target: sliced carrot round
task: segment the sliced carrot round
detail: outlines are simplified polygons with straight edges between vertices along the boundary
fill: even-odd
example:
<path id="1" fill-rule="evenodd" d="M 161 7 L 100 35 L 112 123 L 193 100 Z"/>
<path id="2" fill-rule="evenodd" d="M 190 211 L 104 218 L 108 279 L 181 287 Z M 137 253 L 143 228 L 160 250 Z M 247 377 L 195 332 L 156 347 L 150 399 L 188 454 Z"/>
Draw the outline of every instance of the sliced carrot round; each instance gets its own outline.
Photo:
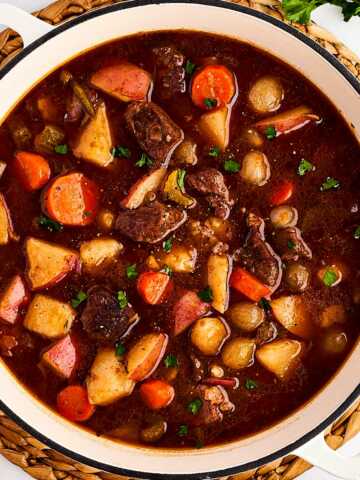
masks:
<path id="1" fill-rule="evenodd" d="M 99 191 L 96 184 L 81 173 L 77 172 L 73 172 L 68 174 L 57 177 L 45 191 L 43 197 L 43 208 L 48 216 L 54 220 L 66 225 L 75 226 L 85 226 L 90 224 L 95 220 L 99 206 Z"/>
<path id="2" fill-rule="evenodd" d="M 24 151 L 20 151 L 15 154 L 13 165 L 15 175 L 27 191 L 33 191 L 41 188 L 50 180 L 51 171 L 48 162 L 43 156 L 29 152 Z"/>
<path id="3" fill-rule="evenodd" d="M 273 194 L 270 199 L 270 203 L 275 206 L 283 204 L 289 200 L 293 194 L 294 190 L 294 186 L 293 182 L 289 181 L 284 181 L 279 187 Z"/>
<path id="4" fill-rule="evenodd" d="M 95 411 L 95 406 L 90 404 L 86 388 L 79 385 L 72 385 L 64 388 L 57 396 L 57 408 L 59 413 L 66 418 L 72 421 L 82 422 L 88 420 L 92 416 Z"/>
<path id="5" fill-rule="evenodd" d="M 140 390 L 140 394 L 145 404 L 151 409 L 156 410 L 164 408 L 170 404 L 173 400 L 175 395 L 175 391 L 173 387 L 165 381 L 161 380 L 148 380 L 141 385 Z"/>
<path id="6" fill-rule="evenodd" d="M 228 68 L 222 65 L 207 65 L 194 75 L 191 84 L 191 95 L 193 103 L 200 108 L 207 109 L 224 106 L 230 103 L 236 93 L 236 84 L 234 75 Z"/>

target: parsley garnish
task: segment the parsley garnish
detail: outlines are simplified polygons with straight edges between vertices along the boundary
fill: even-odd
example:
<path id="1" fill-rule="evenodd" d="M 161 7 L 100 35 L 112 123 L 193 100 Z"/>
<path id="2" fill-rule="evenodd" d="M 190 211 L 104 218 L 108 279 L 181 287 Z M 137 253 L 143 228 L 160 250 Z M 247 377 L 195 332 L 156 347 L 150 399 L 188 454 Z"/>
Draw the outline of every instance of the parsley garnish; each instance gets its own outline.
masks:
<path id="1" fill-rule="evenodd" d="M 322 279 L 325 286 L 330 287 L 334 285 L 337 282 L 338 278 L 337 274 L 332 270 L 328 269 L 327 269 L 324 274 L 323 278 Z"/>
<path id="2" fill-rule="evenodd" d="M 211 147 L 209 151 L 208 155 L 212 157 L 218 157 L 220 153 L 220 148 L 216 146 L 212 147 Z"/>
<path id="3" fill-rule="evenodd" d="M 147 154 L 143 152 L 140 158 L 135 164 L 137 167 L 152 166 L 153 162 L 153 161 Z"/>
<path id="4" fill-rule="evenodd" d="M 261 299 L 258 303 L 261 308 L 266 312 L 269 312 L 271 310 L 270 303 L 267 299 L 263 298 L 261 298 Z"/>
<path id="5" fill-rule="evenodd" d="M 358 226 L 355 230 L 353 235 L 355 239 L 360 239 L 360 226 Z"/>
<path id="6" fill-rule="evenodd" d="M 187 74 L 191 76 L 193 73 L 196 67 L 196 65 L 189 60 L 188 59 L 185 66 L 185 70 Z"/>
<path id="7" fill-rule="evenodd" d="M 112 149 L 112 155 L 115 157 L 119 157 L 130 158 L 131 154 L 131 152 L 129 148 L 122 146 L 117 146 Z"/>
<path id="8" fill-rule="evenodd" d="M 271 140 L 275 138 L 276 138 L 277 134 L 276 130 L 274 126 L 268 126 L 265 131 L 265 135 L 267 139 Z"/>
<path id="9" fill-rule="evenodd" d="M 120 356 L 124 355 L 124 354 L 126 350 L 125 345 L 121 343 L 117 343 L 115 346 L 115 350 L 116 356 Z"/>
<path id="10" fill-rule="evenodd" d="M 120 309 L 123 309 L 127 307 L 128 303 L 127 295 L 125 291 L 123 290 L 121 290 L 117 292 L 117 298 Z"/>
<path id="11" fill-rule="evenodd" d="M 188 432 L 188 426 L 186 425 L 180 425 L 178 430 L 177 435 L 181 437 L 186 436 L 187 436 Z"/>
<path id="12" fill-rule="evenodd" d="M 162 272 L 168 275 L 168 276 L 172 276 L 172 272 L 173 274 L 171 267 L 167 266 L 169 265 L 163 265 L 165 266 L 161 269 L 161 273 Z"/>
<path id="13" fill-rule="evenodd" d="M 133 280 L 131 279 L 136 279 L 138 275 L 137 268 L 136 264 L 131 264 L 133 265 L 128 265 L 126 268 L 126 272 L 127 278 Z"/>
<path id="14" fill-rule="evenodd" d="M 43 215 L 37 219 L 37 221 L 38 225 L 44 228 L 45 228 L 51 232 L 57 232 L 62 231 L 63 227 L 64 226 L 59 223 L 55 221 L 54 221 L 47 217 Z"/>
<path id="15" fill-rule="evenodd" d="M 239 163 L 233 160 L 229 159 L 230 160 L 225 160 L 224 165 L 224 169 L 226 172 L 235 173 L 239 172 L 240 168 L 240 167 Z"/>
<path id="16" fill-rule="evenodd" d="M 289 249 L 294 249 L 294 248 L 296 245 L 292 240 L 288 240 L 287 245 Z"/>
<path id="17" fill-rule="evenodd" d="M 340 182 L 336 179 L 331 177 L 327 177 L 320 187 L 320 191 L 327 191 L 333 189 L 338 189 L 340 186 Z"/>
<path id="18" fill-rule="evenodd" d="M 200 398 L 196 398 L 188 404 L 187 408 L 189 412 L 193 415 L 197 415 L 201 408 L 203 403 L 201 399 Z"/>
<path id="19" fill-rule="evenodd" d="M 250 391 L 256 389 L 258 386 L 257 382 L 251 379 L 246 379 L 245 384 L 245 388 Z"/>
<path id="20" fill-rule="evenodd" d="M 184 184 L 186 174 L 186 170 L 181 169 L 178 171 L 177 178 L 177 183 L 180 190 L 183 190 L 185 186 L 185 182 Z"/>
<path id="21" fill-rule="evenodd" d="M 217 106 L 217 100 L 212 98 L 205 98 L 204 101 L 204 105 L 207 107 L 205 108 L 211 109 Z"/>
<path id="22" fill-rule="evenodd" d="M 213 298 L 213 294 L 211 288 L 209 287 L 207 287 L 202 290 L 203 291 L 198 292 L 198 297 L 205 302 L 211 302 Z"/>
<path id="23" fill-rule="evenodd" d="M 64 155 L 68 153 L 68 145 L 66 144 L 59 144 L 61 145 L 56 145 L 54 148 L 55 153 L 62 155 Z"/>
<path id="24" fill-rule="evenodd" d="M 310 162 L 305 159 L 301 159 L 301 160 L 298 166 L 298 173 L 300 176 L 304 176 L 305 174 L 314 170 L 314 165 Z"/>
<path id="25" fill-rule="evenodd" d="M 165 357 L 164 362 L 165 366 L 168 368 L 173 368 L 178 366 L 178 362 L 176 356 L 172 354 L 169 354 Z"/>
<path id="26" fill-rule="evenodd" d="M 163 250 L 168 253 L 171 251 L 172 247 L 172 239 L 171 237 L 169 238 L 163 242 Z"/>
<path id="27" fill-rule="evenodd" d="M 344 20 L 347 21 L 354 16 L 360 16 L 360 5 L 358 1 L 338 0 L 283 0 L 282 5 L 285 15 L 288 20 L 302 24 L 307 24 L 310 22 L 312 11 L 324 4 L 332 4 L 341 7 Z"/>
<path id="28" fill-rule="evenodd" d="M 87 294 L 83 291 L 79 291 L 73 299 L 71 299 L 71 306 L 76 309 L 79 305 L 87 299 Z"/>

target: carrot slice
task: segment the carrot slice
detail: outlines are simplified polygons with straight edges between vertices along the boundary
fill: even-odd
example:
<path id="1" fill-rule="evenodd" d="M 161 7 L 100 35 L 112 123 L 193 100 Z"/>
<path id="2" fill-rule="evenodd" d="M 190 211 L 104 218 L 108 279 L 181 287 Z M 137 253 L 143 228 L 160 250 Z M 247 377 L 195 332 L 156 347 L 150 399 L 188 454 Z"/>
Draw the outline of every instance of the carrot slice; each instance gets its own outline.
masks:
<path id="1" fill-rule="evenodd" d="M 175 395 L 175 391 L 173 387 L 165 381 L 161 380 L 149 380 L 140 385 L 140 394 L 145 404 L 151 409 L 156 410 L 164 408 L 170 404 L 173 400 Z"/>
<path id="2" fill-rule="evenodd" d="M 271 289 L 267 286 L 262 283 L 254 276 L 242 268 L 238 267 L 232 272 L 230 279 L 230 286 L 234 288 L 247 297 L 252 300 L 256 302 L 260 301 L 263 297 L 267 297 L 271 294 Z"/>
<path id="3" fill-rule="evenodd" d="M 77 172 L 67 174 L 57 177 L 45 191 L 43 197 L 43 208 L 48 216 L 54 220 L 66 225 L 75 226 L 85 226 L 90 224 L 95 220 L 99 205 L 99 191 L 96 184 L 81 173 Z"/>
<path id="4" fill-rule="evenodd" d="M 294 191 L 294 186 L 293 182 L 289 181 L 284 181 L 271 197 L 270 200 L 271 205 L 280 205 L 288 201 L 291 197 Z"/>
<path id="5" fill-rule="evenodd" d="M 137 284 L 137 288 L 139 293 L 147 304 L 155 305 L 163 303 L 168 297 L 171 293 L 173 289 L 173 283 L 169 276 L 165 273 L 161 272 L 153 272 L 149 271 L 141 274 L 138 278 Z"/>
<path id="6" fill-rule="evenodd" d="M 303 127 L 312 121 L 319 121 L 320 117 L 316 114 L 308 106 L 301 106 L 271 117 L 260 120 L 255 125 L 261 133 L 267 133 L 267 129 L 271 128 L 275 137 L 276 137 L 282 134 L 286 134 Z"/>
<path id="7" fill-rule="evenodd" d="M 86 388 L 79 385 L 72 385 L 64 388 L 57 396 L 57 408 L 60 414 L 69 420 L 73 421 L 82 422 L 88 420 L 92 416 L 95 411 L 95 406 L 90 404 Z"/>
<path id="8" fill-rule="evenodd" d="M 193 76 L 191 87 L 191 95 L 193 103 L 197 106 L 204 109 L 225 106 L 230 103 L 236 92 L 236 87 L 235 78 L 232 72 L 226 67 L 222 65 L 207 65 Z"/>
<path id="9" fill-rule="evenodd" d="M 40 155 L 24 151 L 20 151 L 15 154 L 15 158 L 13 164 L 15 176 L 16 176 L 23 186 L 25 190 L 32 191 L 40 189 L 50 180 L 51 172 L 49 165 L 46 159 Z"/>

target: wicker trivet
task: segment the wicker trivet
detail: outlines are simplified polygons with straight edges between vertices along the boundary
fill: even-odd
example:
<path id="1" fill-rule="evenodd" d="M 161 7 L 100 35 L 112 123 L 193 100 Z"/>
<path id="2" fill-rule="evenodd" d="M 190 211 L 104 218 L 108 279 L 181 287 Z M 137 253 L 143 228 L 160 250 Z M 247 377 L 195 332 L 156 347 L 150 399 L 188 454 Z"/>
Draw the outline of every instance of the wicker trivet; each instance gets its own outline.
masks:
<path id="1" fill-rule="evenodd" d="M 28 434 L 0 411 L 0 453 L 6 457 L 9 461 L 17 465 L 30 475 L 39 480 L 130 480 L 121 476 L 102 472 L 94 468 L 83 465 L 49 448 Z M 311 467 L 310 463 L 291 455 L 253 471 L 217 480 L 293 480 Z M 334 36 L 316 24 L 312 23 L 306 26 L 295 24 L 293 25 L 321 45 L 338 59 L 360 80 L 360 59 Z M 57 24 L 95 8 L 116 3 L 120 0 L 60 0 L 35 13 L 35 15 L 51 24 Z M 355 405 L 332 426 L 331 433 L 327 435 L 326 440 L 330 447 L 336 449 L 360 432 L 360 403 Z M 0 33 L 0 68 L 22 50 L 22 40 L 14 31 L 7 29 Z M 279 0 L 232 0 L 235 2 L 268 14 L 285 22 Z"/>

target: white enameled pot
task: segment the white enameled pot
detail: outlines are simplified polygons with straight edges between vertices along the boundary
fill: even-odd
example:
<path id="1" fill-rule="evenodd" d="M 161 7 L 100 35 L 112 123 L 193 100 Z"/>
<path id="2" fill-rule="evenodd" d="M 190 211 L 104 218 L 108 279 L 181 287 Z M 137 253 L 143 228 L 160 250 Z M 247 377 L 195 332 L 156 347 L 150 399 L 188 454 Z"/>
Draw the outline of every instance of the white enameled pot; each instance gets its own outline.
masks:
<path id="1" fill-rule="evenodd" d="M 307 37 L 279 21 L 263 14 L 240 6 L 215 0 L 180 1 L 162 0 L 153 3 L 147 0 L 134 0 L 99 9 L 54 28 L 10 5 L 0 4 L 0 23 L 12 27 L 22 35 L 26 48 L 0 72 L 0 123 L 4 120 L 16 103 L 37 83 L 60 65 L 82 52 L 119 37 L 146 31 L 180 29 L 196 30 L 226 35 L 253 44 L 285 61 L 307 77 L 334 103 L 356 134 L 360 139 L 360 84 L 337 60 Z M 52 447 L 77 460 L 104 470 L 137 478 L 156 479 L 205 479 L 224 476 L 251 469 L 291 453 L 296 453 L 311 462 L 345 479 L 360 480 L 360 458 L 342 458 L 340 454 L 332 452 L 324 443 L 323 431 L 360 396 L 359 378 L 360 348 L 359 342 L 338 373 L 325 388 L 300 409 L 275 426 L 250 437 L 232 443 L 194 451 L 157 450 L 135 447 L 97 437 L 59 417 L 36 399 L 18 383 L 9 370 L 0 361 L 0 408 L 37 438 Z"/>

